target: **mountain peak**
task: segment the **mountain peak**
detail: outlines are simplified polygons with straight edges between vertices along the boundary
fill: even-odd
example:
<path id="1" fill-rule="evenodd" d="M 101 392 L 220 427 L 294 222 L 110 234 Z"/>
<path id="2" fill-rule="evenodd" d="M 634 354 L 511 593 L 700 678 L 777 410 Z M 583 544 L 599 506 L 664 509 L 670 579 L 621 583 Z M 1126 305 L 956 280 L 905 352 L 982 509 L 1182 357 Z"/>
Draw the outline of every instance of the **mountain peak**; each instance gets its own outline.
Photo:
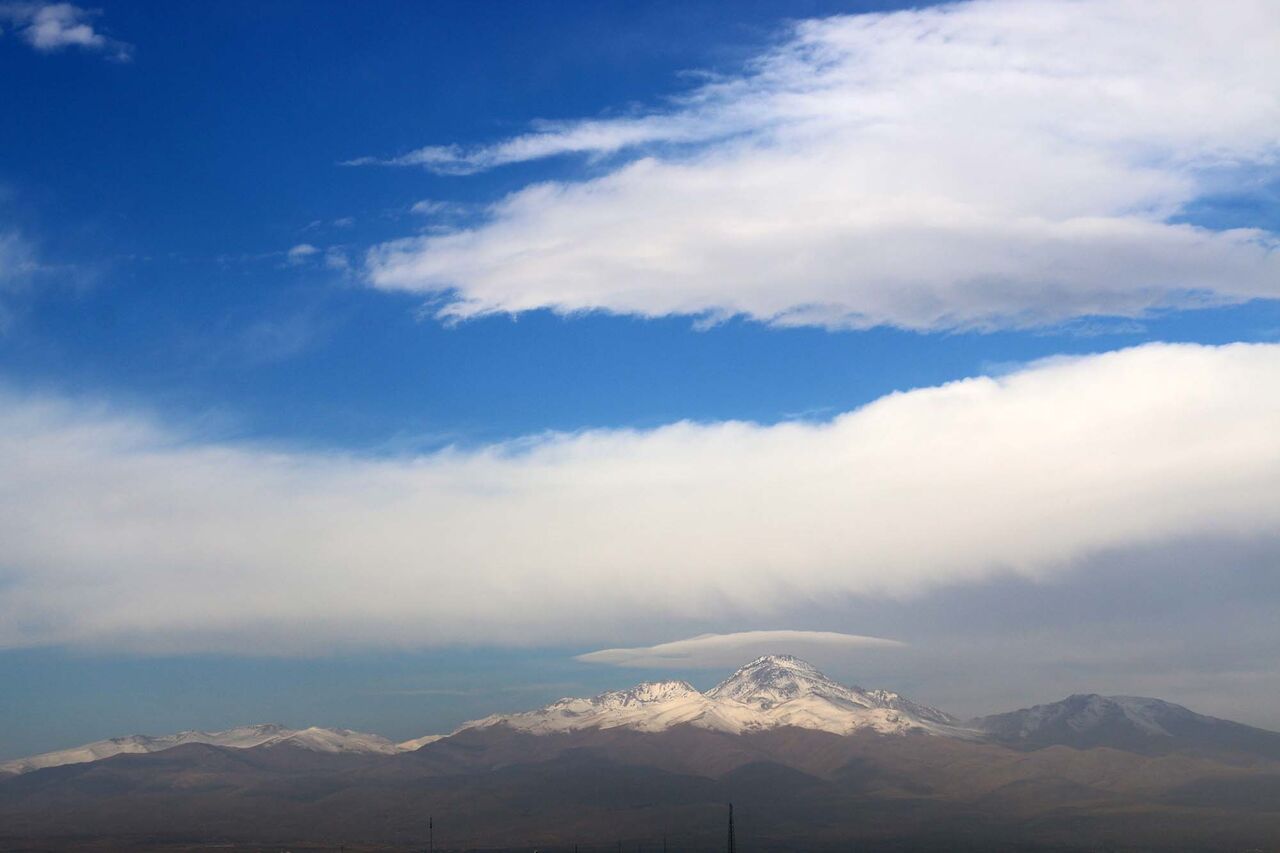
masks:
<path id="1" fill-rule="evenodd" d="M 647 681 L 625 690 L 610 691 L 590 698 L 564 698 L 542 708 L 513 714 L 499 714 L 466 723 L 456 731 L 502 725 L 526 732 L 544 734 L 590 729 L 627 728 L 656 733 L 680 724 L 738 734 L 787 726 L 847 734 L 863 729 L 891 735 L 915 730 L 956 732 L 953 719 L 939 710 L 916 704 L 888 691 L 868 691 L 835 683 L 810 663 L 790 655 L 776 654 L 755 658 L 705 694 L 680 680 Z"/>
<path id="2" fill-rule="evenodd" d="M 831 699 L 850 700 L 852 691 L 829 678 L 810 663 L 790 655 L 766 655 L 758 658 L 742 667 L 707 693 L 709 697 L 716 699 L 730 699 L 765 710 L 801 696 L 815 695 Z M 866 704 L 854 698 L 855 704 Z"/>
<path id="3" fill-rule="evenodd" d="M 629 689 L 606 692 L 590 700 L 592 704 L 605 708 L 621 708 L 635 706 L 653 705 L 686 699 L 692 696 L 700 696 L 697 690 L 687 682 L 679 680 L 644 681 Z M 574 703 L 582 700 L 569 699 L 561 701 Z"/>
<path id="4" fill-rule="evenodd" d="M 794 656 L 785 654 L 773 654 L 761 656 L 738 668 L 728 680 L 744 677 L 761 677 L 767 675 L 771 677 L 779 677 L 789 673 L 801 673 L 809 677 L 827 678 L 816 667 L 808 662 Z"/>
<path id="5" fill-rule="evenodd" d="M 986 717 L 974 722 L 976 727 L 1000 742 L 1030 748 L 1054 744 L 1085 748 L 1104 746 L 1142 752 L 1164 750 L 1177 739 L 1190 737 L 1206 742 L 1226 742 L 1237 736 L 1232 723 L 1197 714 L 1181 706 L 1154 698 L 1089 694 L 1074 694 L 1059 701 Z"/>
<path id="6" fill-rule="evenodd" d="M 628 692 L 637 702 L 658 702 L 687 697 L 699 693 L 692 685 L 682 680 L 665 680 L 663 681 L 646 681 L 637 685 Z"/>
<path id="7" fill-rule="evenodd" d="M 738 672 L 769 667 L 775 667 L 783 669 L 793 669 L 820 674 L 816 667 L 808 662 L 789 654 L 770 654 L 761 656 L 739 668 Z"/>

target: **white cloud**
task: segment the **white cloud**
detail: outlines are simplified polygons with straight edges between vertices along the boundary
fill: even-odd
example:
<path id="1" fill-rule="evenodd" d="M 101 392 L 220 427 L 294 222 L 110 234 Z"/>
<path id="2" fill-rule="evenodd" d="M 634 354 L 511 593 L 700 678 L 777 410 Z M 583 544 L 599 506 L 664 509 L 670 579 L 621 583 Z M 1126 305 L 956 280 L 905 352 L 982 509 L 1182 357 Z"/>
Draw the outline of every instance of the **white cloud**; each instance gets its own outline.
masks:
<path id="1" fill-rule="evenodd" d="M 815 661 L 831 655 L 871 649 L 886 649 L 903 646 L 901 642 L 889 639 L 823 631 L 785 630 L 762 630 L 721 634 L 704 634 L 687 639 L 640 647 L 606 649 L 579 655 L 576 659 L 584 662 L 636 668 L 715 668 L 740 665 L 746 661 L 765 654 L 793 654 Z"/>
<path id="2" fill-rule="evenodd" d="M 314 245 L 307 243 L 303 243 L 291 247 L 286 253 L 286 258 L 290 264 L 300 264 L 321 251 Z"/>
<path id="3" fill-rule="evenodd" d="M 638 145 L 657 142 L 697 142 L 745 128 L 705 123 L 705 117 L 678 117 L 649 116 L 618 121 L 574 122 L 535 122 L 537 132 L 466 152 L 458 146 L 427 146 L 404 155 L 390 158 L 362 157 L 347 161 L 343 165 L 421 166 L 442 174 L 466 175 L 509 164 L 570 153 L 600 155 L 613 153 Z"/>
<path id="4" fill-rule="evenodd" d="M 322 263 L 326 268 L 342 272 L 348 272 L 352 266 L 345 247 L 341 245 L 332 245 L 322 248 L 309 243 L 302 243 L 292 247 L 284 253 L 286 262 L 290 266 L 301 266 L 316 262 Z"/>
<path id="5" fill-rule="evenodd" d="M 418 215 L 429 216 L 443 212 L 449 209 L 450 205 L 443 201 L 428 199 L 423 199 L 413 204 L 410 209 L 410 212 Z"/>
<path id="6" fill-rule="evenodd" d="M 1254 537 L 1280 529 L 1280 345 L 1154 345 L 1103 355 L 1041 363 L 1011 374 L 895 394 L 821 424 L 678 423 L 650 431 L 612 430 L 546 436 L 495 446 L 392 458 L 266 448 L 200 438 L 104 407 L 6 393 L 0 401 L 0 647 L 52 643 L 129 646 L 152 650 L 217 649 L 270 653 L 365 644 L 625 642 L 668 630 L 771 621 L 847 594 L 898 597 L 1009 573 L 1039 581 L 1115 549 L 1163 547 L 1186 536 Z"/>
<path id="7" fill-rule="evenodd" d="M 1045 324 L 1086 315 L 1140 315 L 1153 308 L 1280 297 L 1280 259 L 1276 234 L 1256 229 L 1217 231 L 1177 221 L 1181 211 L 1204 193 L 1244 190 L 1250 170 L 1272 168 L 1280 155 L 1280 5 L 1262 0 L 1148 3 L 1131 0 L 982 0 L 927 9 L 807 21 L 738 76 L 717 78 L 650 115 L 541 124 L 528 134 L 474 149 L 436 145 L 391 161 L 459 174 L 563 153 L 622 159 L 589 180 L 533 184 L 492 205 L 483 223 L 380 245 L 368 254 L 368 278 L 379 288 L 451 294 L 441 314 L 464 318 L 493 312 L 601 310 L 636 315 L 743 315 L 772 323 L 859 327 L 888 324 L 921 329 Z"/>
<path id="8" fill-rule="evenodd" d="M 124 62 L 132 59 L 133 46 L 109 37 L 97 30 L 91 22 L 100 13 L 95 10 L 87 10 L 69 3 L 9 3 L 0 5 L 0 18 L 18 27 L 22 38 L 35 49 L 44 52 L 57 52 L 70 46 L 107 53 L 113 59 Z"/>

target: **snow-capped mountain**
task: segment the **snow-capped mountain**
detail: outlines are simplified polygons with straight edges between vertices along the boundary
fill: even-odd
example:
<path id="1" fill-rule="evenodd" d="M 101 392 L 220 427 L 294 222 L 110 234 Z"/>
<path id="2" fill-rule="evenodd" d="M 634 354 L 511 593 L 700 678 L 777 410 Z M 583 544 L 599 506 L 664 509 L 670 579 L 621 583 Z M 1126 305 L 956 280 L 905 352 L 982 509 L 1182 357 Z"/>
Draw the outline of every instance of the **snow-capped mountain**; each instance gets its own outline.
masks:
<path id="1" fill-rule="evenodd" d="M 587 698 L 565 698 L 533 711 L 494 715 L 463 724 L 449 735 L 429 735 L 395 743 L 380 735 L 317 727 L 293 729 L 273 724 L 245 726 L 218 732 L 188 731 L 172 735 L 119 737 L 0 764 L 0 777 L 46 768 L 92 762 L 122 754 L 153 753 L 190 743 L 241 749 L 290 747 L 319 753 L 374 756 L 444 749 L 456 734 L 474 750 L 476 740 L 506 728 L 527 734 L 544 735 L 618 729 L 658 734 L 681 726 L 721 733 L 748 734 L 787 727 L 843 735 L 866 732 L 884 735 L 926 734 L 1028 750 L 1060 745 L 1083 750 L 1102 747 L 1149 755 L 1169 752 L 1232 753 L 1280 759 L 1280 734 L 1194 713 L 1183 707 L 1156 699 L 1119 696 L 1075 695 L 1061 701 L 962 722 L 944 712 L 885 690 L 870 690 L 833 681 L 809 663 L 787 655 L 767 655 L 750 662 L 705 693 L 680 680 L 653 681 Z"/>
<path id="2" fill-rule="evenodd" d="M 503 725 L 529 733 L 546 734 L 592 728 L 626 727 L 642 731 L 661 731 L 680 724 L 692 724 L 707 728 L 729 731 L 740 730 L 741 724 L 731 716 L 725 716 L 716 703 L 684 681 L 643 682 L 632 689 L 607 692 L 591 698 L 564 698 L 540 709 L 504 715 L 495 715 L 463 724 L 458 731 Z"/>
<path id="3" fill-rule="evenodd" d="M 1198 716 L 1184 708 L 1158 700 L 1133 697 L 1076 694 L 1061 701 L 983 718 L 980 728 L 1004 740 L 1023 740 L 1036 739 L 1052 732 L 1082 734 L 1120 726 L 1143 736 L 1170 737 L 1170 732 L 1159 722 L 1180 715 Z"/>
<path id="4" fill-rule="evenodd" d="M 1107 747 L 1144 753 L 1193 748 L 1238 751 L 1280 758 L 1280 734 L 1196 713 L 1182 706 L 1154 698 L 1077 694 L 1060 701 L 981 718 L 967 724 L 994 740 L 1011 746 L 1032 749 L 1053 745 L 1069 746 L 1080 749 Z"/>
<path id="5" fill-rule="evenodd" d="M 108 739 L 80 746 L 0 763 L 0 774 L 17 774 L 45 768 L 96 761 L 122 754 L 152 753 L 186 744 L 203 744 L 241 749 L 286 745 L 317 752 L 390 754 L 400 751 L 399 747 L 381 736 L 347 730 L 314 727 L 298 730 L 290 729 L 277 724 L 259 724 L 213 732 L 191 731 L 159 736 L 133 735 Z"/>
<path id="6" fill-rule="evenodd" d="M 956 720 L 941 710 L 913 702 L 893 692 L 884 690 L 865 690 L 859 687 L 842 685 L 832 680 L 808 663 L 789 655 L 763 656 L 746 665 L 707 693 L 713 699 L 737 701 L 763 711 L 772 711 L 798 699 L 820 700 L 842 710 L 861 709 L 897 712 L 915 720 L 945 726 L 954 725 Z"/>
<path id="7" fill-rule="evenodd" d="M 812 665 L 788 655 L 770 655 L 756 659 L 704 694 L 684 681 L 645 682 L 629 690 L 608 692 L 592 698 L 565 698 L 535 711 L 492 716 L 465 724 L 458 731 L 502 725 L 521 731 L 538 734 L 621 727 L 650 732 L 663 731 L 679 724 L 738 734 L 788 726 L 845 734 L 863 730 L 892 734 L 919 731 L 960 736 L 968 735 L 950 716 L 938 710 L 908 701 L 895 693 L 844 686 L 826 677 Z"/>

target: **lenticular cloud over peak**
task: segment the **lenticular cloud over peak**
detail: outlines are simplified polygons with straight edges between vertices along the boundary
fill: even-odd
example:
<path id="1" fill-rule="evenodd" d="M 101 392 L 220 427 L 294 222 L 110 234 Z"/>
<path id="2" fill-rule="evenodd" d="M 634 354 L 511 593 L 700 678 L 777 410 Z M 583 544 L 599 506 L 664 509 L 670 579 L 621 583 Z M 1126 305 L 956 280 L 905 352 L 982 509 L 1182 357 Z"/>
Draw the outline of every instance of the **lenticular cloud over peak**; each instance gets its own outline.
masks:
<path id="1" fill-rule="evenodd" d="M 803 22 L 736 76 L 721 76 L 654 111 L 625 117 L 544 123 L 523 135 L 473 149 L 442 143 L 381 161 L 460 175 L 563 154 L 613 158 L 612 165 L 581 180 L 532 184 L 496 202 L 480 224 L 382 244 L 369 253 L 366 273 L 376 288 L 448 295 L 440 314 L 454 318 L 546 308 L 565 313 L 590 310 L 636 315 L 744 316 L 773 324 L 930 329 L 1041 325 L 1088 315 L 1137 315 L 1158 308 L 1280 297 L 1278 238 L 1263 225 L 1225 230 L 1189 220 L 1186 211 L 1203 195 L 1244 193 L 1280 154 L 1279 6 L 1266 2 L 1168 2 L 1154 16 L 1149 3 L 1103 1 L 993 0 L 882 14 L 851 15 Z"/>
<path id="2" fill-rule="evenodd" d="M 691 625 L 702 619 L 771 620 L 780 610 L 835 596 L 908 596 L 944 585 L 972 584 L 1001 574 L 1050 579 L 1082 559 L 1200 536 L 1270 541 L 1280 524 L 1280 345 L 1150 345 L 1112 353 L 1035 364 L 1019 371 L 894 394 L 823 423 L 677 423 L 651 430 L 598 430 L 480 448 L 392 458 L 276 449 L 202 439 L 142 417 L 69 401 L 4 394 L 0 410 L 0 540 L 5 543 L 0 645 L 112 644 L 149 650 L 301 651 L 367 645 L 598 643 L 646 636 L 657 619 Z"/>
<path id="3" fill-rule="evenodd" d="M 715 668 L 733 664 L 745 657 L 767 655 L 780 648 L 807 655 L 837 654 L 868 650 L 890 650 L 905 645 L 898 640 L 828 631 L 786 630 L 758 630 L 720 634 L 708 633 L 685 639 L 639 647 L 604 649 L 579 655 L 575 658 L 583 662 L 635 668 Z"/>

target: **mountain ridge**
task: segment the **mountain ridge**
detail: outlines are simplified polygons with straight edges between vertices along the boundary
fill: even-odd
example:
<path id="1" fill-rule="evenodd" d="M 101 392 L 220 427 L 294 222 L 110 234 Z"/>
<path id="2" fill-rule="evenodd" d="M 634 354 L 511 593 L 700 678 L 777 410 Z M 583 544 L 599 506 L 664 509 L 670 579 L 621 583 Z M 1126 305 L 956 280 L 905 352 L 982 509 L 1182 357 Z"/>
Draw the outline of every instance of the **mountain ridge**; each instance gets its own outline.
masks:
<path id="1" fill-rule="evenodd" d="M 235 849 L 340 847 L 413 851 L 432 831 L 449 837 L 438 849 L 570 850 L 579 843 L 611 850 L 620 838 L 654 850 L 660 832 L 688 852 L 722 849 L 723 806 L 733 801 L 754 849 L 834 853 L 848 849 L 923 850 L 1081 850 L 1214 851 L 1280 847 L 1280 734 L 1211 718 L 1161 700 L 1088 694 L 965 722 L 892 692 L 838 684 L 798 658 L 765 655 L 702 693 L 684 680 L 656 680 L 586 698 L 564 698 L 539 709 L 467 722 L 448 735 L 430 735 L 394 744 L 385 738 L 337 729 L 287 729 L 278 725 L 105 742 L 115 755 L 81 749 L 78 762 L 0 775 L 0 849 L 84 850 L 84 838 L 100 839 L 104 849 L 201 850 L 212 838 Z"/>
<path id="2" fill-rule="evenodd" d="M 1244 752 L 1280 759 L 1280 733 L 1197 713 L 1179 705 L 1155 698 L 1119 695 L 1073 694 L 1060 701 L 977 718 L 966 723 L 1002 745 L 1030 749 L 1057 745 L 1083 749 L 1107 747 L 1146 754 L 1158 754 L 1187 741 L 1196 748 Z"/>
<path id="3" fill-rule="evenodd" d="M 236 749 L 272 748 L 286 745 L 313 752 L 393 755 L 428 748 L 467 732 L 501 728 L 538 736 L 620 728 L 654 734 L 685 726 L 734 735 L 793 727 L 843 736 L 864 732 L 891 737 L 915 733 L 951 739 L 989 742 L 1024 751 L 1060 746 L 1082 749 L 1106 747 L 1153 755 L 1177 749 L 1248 753 L 1280 759 L 1280 734 L 1196 713 L 1162 699 L 1077 693 L 1062 700 L 963 721 L 945 711 L 907 699 L 894 691 L 839 684 L 802 659 L 782 654 L 759 656 L 704 692 L 680 679 L 653 680 L 586 698 L 566 697 L 536 709 L 469 720 L 447 734 L 430 734 L 396 743 L 380 735 L 321 727 L 291 729 L 275 723 L 236 727 L 219 732 L 186 731 L 171 735 L 118 737 L 0 763 L 0 776 L 21 774 L 56 766 L 99 761 L 121 754 L 154 753 L 192 742 Z"/>
<path id="4" fill-rule="evenodd" d="M 109 738 L 62 750 L 56 750 L 0 763 L 0 775 L 15 775 L 47 768 L 99 761 L 119 755 L 156 753 L 188 744 L 198 744 L 239 749 L 267 748 L 287 745 L 316 752 L 390 754 L 401 750 L 398 745 L 379 735 L 348 730 L 317 727 L 292 729 L 276 723 L 240 726 L 218 731 L 189 730 L 173 734 L 153 736 L 138 734 Z"/>

